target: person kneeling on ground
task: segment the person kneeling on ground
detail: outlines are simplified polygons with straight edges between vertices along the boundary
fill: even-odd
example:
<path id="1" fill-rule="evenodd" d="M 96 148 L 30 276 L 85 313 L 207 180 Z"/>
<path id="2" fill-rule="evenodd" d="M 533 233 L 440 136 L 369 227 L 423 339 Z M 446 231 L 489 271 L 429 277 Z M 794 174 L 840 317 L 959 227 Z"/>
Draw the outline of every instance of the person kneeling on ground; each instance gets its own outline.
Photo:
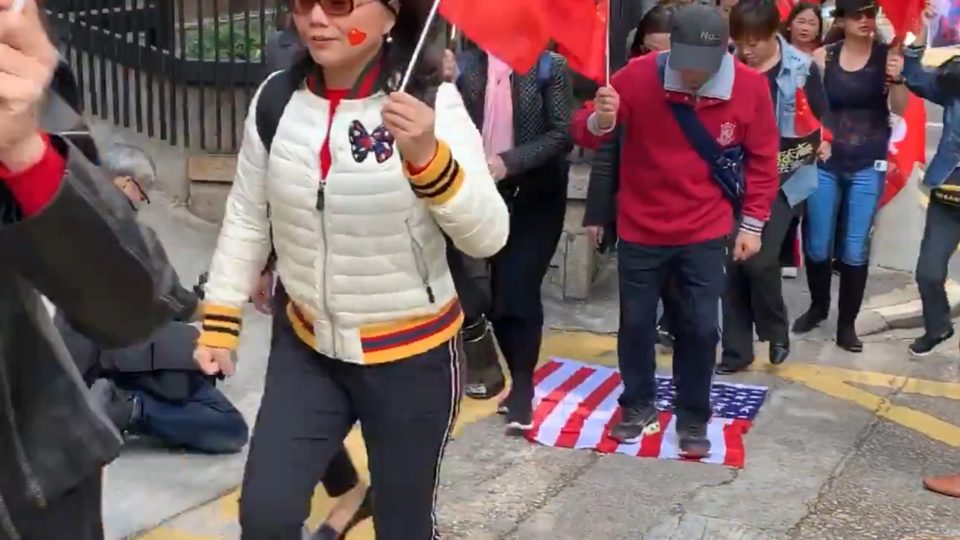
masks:
<path id="1" fill-rule="evenodd" d="M 107 350 L 70 325 L 61 313 L 57 313 L 54 322 L 86 382 L 116 428 L 121 432 L 155 437 L 166 443 L 196 451 L 212 453 L 238 453 L 247 442 L 249 433 L 248 425 L 241 414 L 215 386 L 216 378 L 203 374 L 193 359 L 193 348 L 201 332 L 188 323 L 196 311 L 197 302 L 193 301 L 178 319 L 164 326 L 148 341 L 126 348 Z M 124 144 L 115 144 L 103 154 L 102 166 L 117 188 L 121 190 L 135 209 L 150 201 L 147 194 L 157 177 L 153 161 L 142 149 Z"/>

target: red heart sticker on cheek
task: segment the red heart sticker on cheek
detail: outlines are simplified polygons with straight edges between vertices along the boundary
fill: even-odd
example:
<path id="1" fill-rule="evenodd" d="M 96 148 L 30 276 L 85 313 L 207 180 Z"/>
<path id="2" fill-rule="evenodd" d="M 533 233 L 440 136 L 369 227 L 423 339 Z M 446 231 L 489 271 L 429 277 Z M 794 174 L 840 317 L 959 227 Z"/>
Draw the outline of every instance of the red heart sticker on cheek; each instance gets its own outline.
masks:
<path id="1" fill-rule="evenodd" d="M 368 34 L 361 30 L 356 28 L 353 28 L 348 31 L 347 36 L 349 43 L 353 46 L 357 46 L 364 42 L 367 38 Z"/>

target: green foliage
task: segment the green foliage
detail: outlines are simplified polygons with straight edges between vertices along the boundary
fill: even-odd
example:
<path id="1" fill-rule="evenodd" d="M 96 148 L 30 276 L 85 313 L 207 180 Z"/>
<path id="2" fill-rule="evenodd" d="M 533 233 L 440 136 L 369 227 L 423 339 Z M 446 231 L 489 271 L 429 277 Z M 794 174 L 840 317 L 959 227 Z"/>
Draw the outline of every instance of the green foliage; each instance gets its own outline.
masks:
<path id="1" fill-rule="evenodd" d="M 243 62 L 248 60 L 252 62 L 259 62 L 261 58 L 265 44 L 261 39 L 261 24 L 268 23 L 263 32 L 264 38 L 272 32 L 274 27 L 271 21 L 250 17 L 248 22 L 244 20 L 222 21 L 217 24 L 211 21 L 205 21 L 202 25 L 202 42 L 200 28 L 196 26 L 186 29 L 186 55 L 188 59 L 211 61 L 215 60 Z M 231 26 L 234 30 L 231 41 Z"/>

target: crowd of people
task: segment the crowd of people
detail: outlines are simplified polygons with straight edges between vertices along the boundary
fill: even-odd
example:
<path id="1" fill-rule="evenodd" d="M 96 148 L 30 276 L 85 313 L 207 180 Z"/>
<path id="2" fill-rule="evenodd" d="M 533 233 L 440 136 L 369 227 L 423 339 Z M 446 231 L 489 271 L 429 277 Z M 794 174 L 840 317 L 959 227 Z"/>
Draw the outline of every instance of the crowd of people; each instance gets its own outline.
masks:
<path id="1" fill-rule="evenodd" d="M 864 350 L 854 328 L 868 277 L 869 243 L 883 188 L 892 114 L 901 114 L 910 92 L 944 106 L 945 134 L 955 128 L 960 94 L 960 60 L 952 59 L 932 72 L 921 65 L 927 33 L 903 50 L 877 39 L 877 7 L 872 0 L 836 0 L 832 36 L 826 35 L 820 4 L 798 2 L 785 19 L 771 0 L 660 3 L 647 10 L 627 42 L 630 60 L 579 109 L 565 57 L 547 50 L 526 74 L 470 44 L 417 61 L 406 86 L 401 84 L 427 16 L 426 7 L 400 0 L 290 0 L 290 17 L 268 44 L 265 79 L 249 106 L 236 177 L 206 283 L 193 292 L 182 287 L 153 233 L 135 224 L 157 172 L 140 149 L 118 144 L 100 152 L 78 127 L 81 107 L 60 90 L 64 68 L 44 29 L 36 2 L 0 0 L 0 249 L 4 315 L 0 324 L 0 447 L 0 539 L 103 538 L 100 514 L 101 469 L 119 452 L 119 432 L 152 436 L 177 446 L 210 453 L 237 453 L 248 441 L 247 423 L 215 385 L 219 377 L 233 375 L 245 303 L 274 316 L 265 387 L 245 469 L 239 513 L 243 539 L 337 539 L 371 516 L 380 540 L 440 538 L 434 514 L 439 470 L 462 396 L 497 400 L 509 431 L 533 427 L 534 373 L 545 323 L 540 287 L 563 230 L 570 152 L 575 144 L 595 151 L 584 224 L 598 248 L 617 251 L 620 298 L 619 365 L 624 385 L 620 419 L 609 436 L 629 443 L 660 427 L 657 422 L 656 344 L 673 348 L 678 439 L 684 456 L 708 456 L 712 377 L 740 372 L 755 362 L 754 337 L 768 344 L 768 361 L 780 365 L 790 356 L 790 333 L 807 333 L 828 318 L 833 273 L 840 274 L 836 346 L 855 354 Z M 925 356 L 954 335 L 944 285 L 948 260 L 960 243 L 960 188 L 955 137 L 944 137 L 925 176 L 932 193 L 917 273 L 924 308 L 925 334 L 910 345 L 910 354 Z M 790 325 L 781 290 L 781 266 L 797 264 L 790 255 L 799 225 L 811 306 Z M 342 441 L 358 421 L 369 453 L 370 485 L 360 479 Z M 338 502 L 318 531 L 305 531 L 311 498 L 318 483 Z M 960 497 L 960 475 L 925 479 L 930 490 Z M 26 355 L 37 359 L 33 370 L 18 369 L 14 359 Z M 41 294 L 55 307 L 55 317 L 37 308 Z"/>

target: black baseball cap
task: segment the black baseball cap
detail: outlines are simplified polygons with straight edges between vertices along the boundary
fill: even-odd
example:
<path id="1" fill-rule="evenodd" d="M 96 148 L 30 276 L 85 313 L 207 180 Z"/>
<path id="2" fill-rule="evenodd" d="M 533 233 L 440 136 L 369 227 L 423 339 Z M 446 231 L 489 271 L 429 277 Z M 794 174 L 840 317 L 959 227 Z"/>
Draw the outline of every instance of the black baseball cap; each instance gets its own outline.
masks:
<path id="1" fill-rule="evenodd" d="M 729 37 L 729 26 L 726 18 L 719 7 L 700 4 L 691 4 L 680 7 L 672 17 L 671 26 L 671 45 L 668 64 L 672 70 L 692 70 L 707 73 L 715 73 L 720 69 L 724 56 L 728 53 Z"/>
<path id="2" fill-rule="evenodd" d="M 835 17 L 843 17 L 846 15 L 854 14 L 858 12 L 877 8 L 876 0 L 836 0 L 833 13 Z"/>

